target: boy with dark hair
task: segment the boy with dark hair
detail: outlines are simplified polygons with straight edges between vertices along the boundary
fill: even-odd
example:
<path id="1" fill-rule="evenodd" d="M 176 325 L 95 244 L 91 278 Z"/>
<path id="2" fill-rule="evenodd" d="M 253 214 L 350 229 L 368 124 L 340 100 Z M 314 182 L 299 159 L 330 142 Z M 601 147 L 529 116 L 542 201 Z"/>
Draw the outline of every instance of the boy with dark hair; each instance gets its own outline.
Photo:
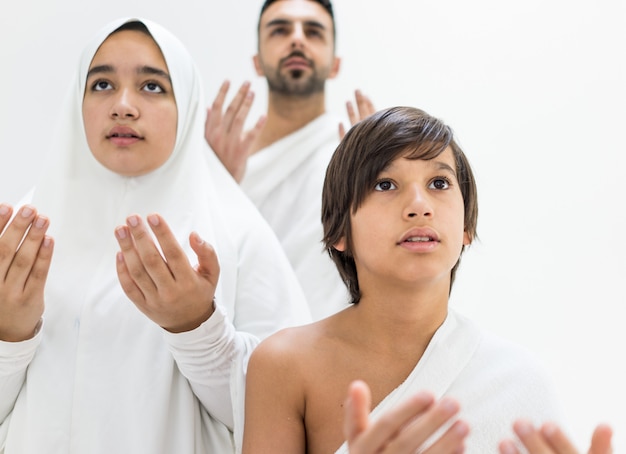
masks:
<path id="1" fill-rule="evenodd" d="M 537 362 L 524 349 L 484 331 L 448 306 L 449 294 L 462 251 L 476 238 L 477 192 L 471 167 L 448 125 L 418 109 L 399 107 L 381 111 L 355 125 L 340 143 L 329 164 L 323 189 L 322 216 L 325 244 L 350 292 L 353 305 L 341 312 L 310 325 L 283 330 L 260 344 L 252 355 L 248 369 L 244 439 L 244 452 L 268 453 L 383 452 L 454 452 L 487 453 L 496 451 L 501 440 L 513 437 L 512 425 L 519 417 L 529 418 L 530 423 L 560 420 L 559 407 L 549 380 Z M 373 405 L 371 428 L 363 419 L 363 401 Z M 357 379 L 367 383 L 369 398 L 363 398 Z M 350 400 L 343 401 L 350 386 Z"/>

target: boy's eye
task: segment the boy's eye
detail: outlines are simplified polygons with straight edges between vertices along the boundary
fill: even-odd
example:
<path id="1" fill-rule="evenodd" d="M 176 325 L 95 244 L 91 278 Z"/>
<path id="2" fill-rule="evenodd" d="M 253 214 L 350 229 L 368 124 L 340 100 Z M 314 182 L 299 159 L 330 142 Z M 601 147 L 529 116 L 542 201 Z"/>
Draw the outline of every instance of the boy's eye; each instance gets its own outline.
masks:
<path id="1" fill-rule="evenodd" d="M 388 191 L 393 189 L 397 189 L 394 183 L 388 180 L 384 180 L 377 183 L 374 188 L 377 191 Z"/>
<path id="2" fill-rule="evenodd" d="M 444 189 L 448 189 L 450 185 L 450 183 L 447 179 L 443 178 L 436 178 L 431 182 L 430 187 L 434 189 L 442 190 Z"/>

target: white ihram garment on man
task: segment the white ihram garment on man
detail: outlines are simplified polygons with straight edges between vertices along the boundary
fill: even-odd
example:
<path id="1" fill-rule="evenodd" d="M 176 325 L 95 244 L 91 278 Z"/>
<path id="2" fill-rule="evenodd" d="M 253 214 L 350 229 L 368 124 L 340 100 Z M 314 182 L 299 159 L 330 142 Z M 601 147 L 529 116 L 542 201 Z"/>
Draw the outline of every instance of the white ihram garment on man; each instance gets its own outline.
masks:
<path id="1" fill-rule="evenodd" d="M 520 346 L 478 328 L 474 322 L 450 310 L 446 320 L 436 332 L 419 362 L 404 382 L 383 399 L 370 414 L 371 419 L 375 420 L 410 396 L 420 391 L 430 391 L 438 398 L 449 396 L 459 401 L 461 408 L 459 418 L 469 423 L 470 432 L 465 444 L 467 454 L 485 454 L 498 452 L 498 443 L 505 438 L 516 439 L 511 427 L 515 419 L 524 418 L 536 424 L 551 421 L 563 424 L 563 419 L 553 383 L 543 368 L 531 354 Z M 349 453 L 346 442 L 335 453 L 340 454 Z M 526 451 L 519 447 L 521 453 Z"/>
<path id="2" fill-rule="evenodd" d="M 349 294 L 334 264 L 322 244 L 321 206 L 322 188 L 328 163 L 339 142 L 338 126 L 341 120 L 326 112 L 300 129 L 252 155 L 248 160 L 246 171 L 240 185 L 276 233 L 305 293 L 314 321 L 326 317 L 348 306 Z"/>

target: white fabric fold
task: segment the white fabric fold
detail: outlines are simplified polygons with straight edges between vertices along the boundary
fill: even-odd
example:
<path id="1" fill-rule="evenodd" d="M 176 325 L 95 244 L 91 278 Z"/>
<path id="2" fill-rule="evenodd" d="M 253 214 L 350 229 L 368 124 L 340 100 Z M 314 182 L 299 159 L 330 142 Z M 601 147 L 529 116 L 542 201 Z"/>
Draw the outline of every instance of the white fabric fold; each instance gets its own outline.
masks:
<path id="1" fill-rule="evenodd" d="M 525 349 L 493 334 L 479 329 L 477 325 L 451 309 L 445 321 L 435 334 L 421 359 L 405 381 L 381 401 L 371 413 L 371 419 L 376 420 L 405 399 L 419 391 L 430 391 L 438 399 L 444 396 L 449 396 L 459 401 L 461 406 L 459 417 L 470 424 L 470 433 L 465 444 L 467 453 L 472 454 L 496 453 L 501 440 L 505 438 L 516 438 L 511 428 L 515 419 L 525 418 L 536 423 L 551 421 L 563 424 L 563 415 L 553 383 L 540 363 Z M 335 452 L 339 454 L 349 453 L 346 442 Z M 427 445 L 439 436 L 439 431 Z"/>
<path id="2" fill-rule="evenodd" d="M 306 295 L 314 321 L 326 317 L 348 306 L 349 295 L 334 264 L 322 246 L 323 231 L 321 223 L 321 196 L 327 165 L 339 142 L 338 126 L 341 120 L 332 114 L 325 113 L 298 130 L 252 155 L 248 160 L 247 168 L 241 186 L 273 229 L 280 241 Z"/>

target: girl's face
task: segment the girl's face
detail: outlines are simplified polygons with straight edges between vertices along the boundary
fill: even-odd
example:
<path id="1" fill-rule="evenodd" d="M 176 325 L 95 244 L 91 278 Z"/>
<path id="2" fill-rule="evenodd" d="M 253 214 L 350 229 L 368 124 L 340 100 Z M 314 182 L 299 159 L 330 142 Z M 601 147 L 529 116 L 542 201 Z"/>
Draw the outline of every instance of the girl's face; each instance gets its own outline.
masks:
<path id="1" fill-rule="evenodd" d="M 109 170 L 124 176 L 140 176 L 155 170 L 166 162 L 175 147 L 177 124 L 177 107 L 167 66 L 159 48 L 151 37 L 139 31 L 124 30 L 110 35 L 101 45 L 93 58 L 88 72 L 82 108 L 85 131 L 89 147 L 96 160 Z"/>

